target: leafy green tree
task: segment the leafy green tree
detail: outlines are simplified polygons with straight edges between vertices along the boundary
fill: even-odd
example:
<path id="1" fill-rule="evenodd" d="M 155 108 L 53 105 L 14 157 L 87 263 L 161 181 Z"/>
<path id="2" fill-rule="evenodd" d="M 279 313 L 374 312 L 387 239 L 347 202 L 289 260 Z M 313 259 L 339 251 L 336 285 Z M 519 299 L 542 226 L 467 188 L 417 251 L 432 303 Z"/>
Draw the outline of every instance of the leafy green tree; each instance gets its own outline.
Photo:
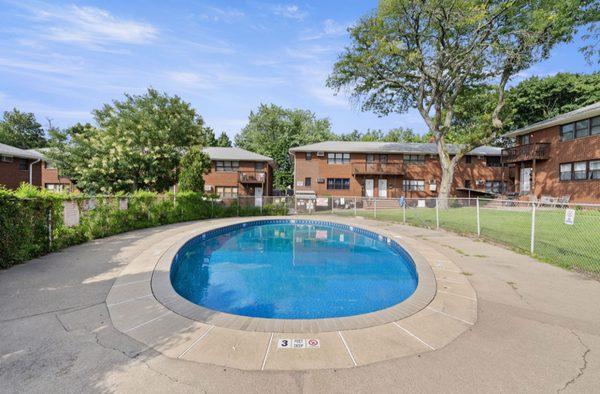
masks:
<path id="1" fill-rule="evenodd" d="M 4 111 L 3 118 L 0 122 L 0 143 L 2 143 L 23 149 L 40 148 L 46 146 L 47 141 L 41 124 L 37 122 L 34 113 L 21 112 L 15 108 L 11 111 Z"/>
<path id="2" fill-rule="evenodd" d="M 442 171 L 439 193 L 441 208 L 447 207 L 455 167 L 464 154 L 475 147 L 493 140 L 503 129 L 502 114 L 505 102 L 505 89 L 510 79 L 519 72 L 546 58 L 554 44 L 571 40 L 577 26 L 587 22 L 587 9 L 598 7 L 593 0 L 439 0 L 432 1 L 411 0 L 381 0 L 377 11 L 364 17 L 350 30 L 351 44 L 339 58 L 327 83 L 335 89 L 349 88 L 363 109 L 383 115 L 415 108 L 419 111 L 436 143 Z M 460 134 L 455 131 L 457 101 L 465 91 L 497 80 L 496 100 L 489 116 L 492 128 L 462 129 Z M 452 158 L 448 150 L 448 135 L 454 132 L 456 139 L 463 143 L 462 149 Z"/>
<path id="3" fill-rule="evenodd" d="M 226 133 L 224 132 L 222 132 L 218 138 L 216 142 L 216 146 L 221 147 L 231 147 L 232 145 L 232 143 L 230 139 Z"/>
<path id="4" fill-rule="evenodd" d="M 185 148 L 203 144 L 206 129 L 203 124 L 203 120 L 190 105 L 176 96 L 172 97 L 149 88 L 144 95 L 125 95 L 125 99 L 104 105 L 102 109 L 93 111 L 96 125 L 77 125 L 66 130 L 53 132 L 51 148 L 48 154 L 65 175 L 75 180 L 79 188 L 86 192 L 97 193 L 132 192 L 137 190 L 164 191 L 177 182 L 180 159 Z"/>
<path id="5" fill-rule="evenodd" d="M 204 182 L 203 175 L 209 172 L 211 163 L 210 158 L 202 150 L 202 146 L 193 146 L 185 153 L 180 162 L 179 181 L 179 186 L 182 191 L 204 192 Z"/>
<path id="6" fill-rule="evenodd" d="M 356 130 L 346 134 L 343 134 L 338 138 L 343 141 L 363 141 L 386 142 L 427 142 L 429 138 L 428 134 L 421 136 L 414 133 L 415 132 L 411 129 L 399 127 L 388 130 L 387 133 L 381 130 L 377 129 L 374 130 L 370 129 L 363 133 Z"/>
<path id="7" fill-rule="evenodd" d="M 521 82 L 508 90 L 507 97 L 507 104 L 513 128 L 518 128 L 567 112 L 595 103 L 600 101 L 600 71 L 592 74 L 584 74 L 562 73 L 543 78 L 537 77 L 532 77 Z"/>
<path id="8" fill-rule="evenodd" d="M 293 183 L 293 161 L 290 157 L 288 152 L 290 148 L 302 145 L 335 139 L 337 138 L 331 131 L 329 119 L 318 119 L 315 114 L 307 110 L 293 109 L 285 109 L 273 104 L 268 105 L 262 104 L 256 112 L 252 111 L 249 116 L 249 122 L 235 138 L 235 145 L 239 147 L 271 157 L 275 160 L 274 187 L 282 191 Z"/>

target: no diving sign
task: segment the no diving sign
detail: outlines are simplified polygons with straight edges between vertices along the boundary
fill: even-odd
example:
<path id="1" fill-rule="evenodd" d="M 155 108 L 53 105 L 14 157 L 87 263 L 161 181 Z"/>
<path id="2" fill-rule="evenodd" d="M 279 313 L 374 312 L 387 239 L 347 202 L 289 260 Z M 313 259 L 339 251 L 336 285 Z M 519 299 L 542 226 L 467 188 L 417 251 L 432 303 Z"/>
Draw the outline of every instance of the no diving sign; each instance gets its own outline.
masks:
<path id="1" fill-rule="evenodd" d="M 278 349 L 309 349 L 320 348 L 320 340 L 313 338 L 308 339 L 278 339 Z"/>
<path id="2" fill-rule="evenodd" d="M 574 224 L 575 216 L 575 210 L 573 209 L 566 209 L 565 214 L 565 219 L 564 223 L 569 225 L 573 225 Z"/>

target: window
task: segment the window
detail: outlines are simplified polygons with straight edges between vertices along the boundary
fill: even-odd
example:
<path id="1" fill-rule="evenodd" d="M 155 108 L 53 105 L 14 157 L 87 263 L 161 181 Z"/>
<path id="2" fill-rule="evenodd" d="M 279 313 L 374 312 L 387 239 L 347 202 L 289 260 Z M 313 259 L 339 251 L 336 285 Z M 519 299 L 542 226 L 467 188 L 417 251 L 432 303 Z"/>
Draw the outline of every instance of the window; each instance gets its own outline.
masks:
<path id="1" fill-rule="evenodd" d="M 588 172 L 589 179 L 600 179 L 600 160 L 589 161 L 589 174 Z"/>
<path id="2" fill-rule="evenodd" d="M 304 181 L 304 186 L 311 186 L 311 177 L 306 177 Z"/>
<path id="3" fill-rule="evenodd" d="M 486 166 L 491 167 L 501 167 L 501 161 L 499 156 L 486 156 Z"/>
<path id="4" fill-rule="evenodd" d="M 573 134 L 574 130 L 574 125 L 573 123 L 561 126 L 561 141 L 565 141 L 572 140 L 574 136 Z"/>
<path id="5" fill-rule="evenodd" d="M 466 157 L 465 155 L 465 160 L 466 164 L 471 164 L 472 162 L 472 156 L 468 155 Z"/>
<path id="6" fill-rule="evenodd" d="M 414 180 L 404 179 L 403 182 L 403 190 L 406 191 L 424 191 L 425 187 L 425 181 L 423 180 Z"/>
<path id="7" fill-rule="evenodd" d="M 237 198 L 238 191 L 238 187 L 227 187 L 217 186 L 215 189 L 217 194 L 222 198 Z"/>
<path id="8" fill-rule="evenodd" d="M 264 170 L 264 166 L 265 166 L 263 162 L 255 162 L 255 171 L 262 171 Z"/>
<path id="9" fill-rule="evenodd" d="M 425 155 L 409 154 L 405 154 L 404 157 L 404 161 L 408 163 L 417 164 L 424 164 L 425 162 Z"/>
<path id="10" fill-rule="evenodd" d="M 237 161 L 216 161 L 216 171 L 222 172 L 225 171 L 229 172 L 234 171 L 238 171 L 239 166 L 239 162 Z"/>
<path id="11" fill-rule="evenodd" d="M 573 163 L 573 179 L 578 180 L 582 180 L 587 179 L 587 162 L 575 162 L 577 163 Z"/>
<path id="12" fill-rule="evenodd" d="M 350 154 L 348 153 L 328 153 L 328 164 L 346 164 L 350 162 Z"/>
<path id="13" fill-rule="evenodd" d="M 327 189 L 332 190 L 346 190 L 350 188 L 350 182 L 349 178 L 328 178 L 327 181 Z"/>
<path id="14" fill-rule="evenodd" d="M 13 162 L 13 158 L 12 156 L 8 156 L 5 155 L 1 156 L 1 161 L 4 162 Z"/>
<path id="15" fill-rule="evenodd" d="M 388 156 L 387 154 L 383 154 L 379 156 L 379 159 L 380 163 L 386 164 L 388 161 Z"/>
<path id="16" fill-rule="evenodd" d="M 305 159 L 307 160 L 305 161 L 309 161 L 312 160 L 312 154 L 311 152 L 307 152 L 306 155 Z"/>
<path id="17" fill-rule="evenodd" d="M 501 188 L 502 182 L 500 181 L 486 181 L 486 186 L 485 186 L 487 194 L 488 193 L 496 193 L 496 194 L 501 192 Z"/>
<path id="18" fill-rule="evenodd" d="M 50 191 L 55 191 L 59 192 L 65 190 L 65 185 L 62 184 L 46 183 L 45 186 L 46 189 Z"/>
<path id="19" fill-rule="evenodd" d="M 591 119 L 591 130 L 590 128 L 591 135 L 596 135 L 600 134 L 600 116 L 596 117 Z"/>
<path id="20" fill-rule="evenodd" d="M 588 136 L 589 134 L 589 119 L 585 119 L 587 120 L 577 121 L 575 125 L 575 138 L 579 138 Z"/>
<path id="21" fill-rule="evenodd" d="M 468 189 L 472 188 L 471 187 L 471 180 L 464 180 L 464 187 Z"/>
<path id="22" fill-rule="evenodd" d="M 521 144 L 524 145 L 529 144 L 531 140 L 530 135 L 524 135 L 522 136 L 521 137 Z"/>
<path id="23" fill-rule="evenodd" d="M 28 163 L 27 159 L 19 159 L 19 161 L 18 166 L 19 170 L 28 170 Z"/>
<path id="24" fill-rule="evenodd" d="M 372 154 L 367 154 L 366 157 L 366 163 L 373 163 L 374 161 L 374 155 Z"/>
<path id="25" fill-rule="evenodd" d="M 561 181 L 570 180 L 572 179 L 572 166 L 571 162 L 566 164 L 561 164 L 560 167 L 560 179 Z"/>

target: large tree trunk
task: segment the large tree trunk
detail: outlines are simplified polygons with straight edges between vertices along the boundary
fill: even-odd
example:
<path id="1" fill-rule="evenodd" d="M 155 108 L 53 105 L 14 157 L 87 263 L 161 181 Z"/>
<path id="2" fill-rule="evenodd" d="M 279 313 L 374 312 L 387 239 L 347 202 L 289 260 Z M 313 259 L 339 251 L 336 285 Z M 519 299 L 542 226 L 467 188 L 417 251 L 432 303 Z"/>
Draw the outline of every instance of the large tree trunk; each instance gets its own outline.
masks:
<path id="1" fill-rule="evenodd" d="M 441 209 L 449 209 L 449 201 L 453 179 L 455 164 L 452 159 L 450 159 L 445 142 L 442 137 L 435 140 L 436 141 L 441 168 L 442 172 L 442 176 L 438 193 L 438 207 Z"/>

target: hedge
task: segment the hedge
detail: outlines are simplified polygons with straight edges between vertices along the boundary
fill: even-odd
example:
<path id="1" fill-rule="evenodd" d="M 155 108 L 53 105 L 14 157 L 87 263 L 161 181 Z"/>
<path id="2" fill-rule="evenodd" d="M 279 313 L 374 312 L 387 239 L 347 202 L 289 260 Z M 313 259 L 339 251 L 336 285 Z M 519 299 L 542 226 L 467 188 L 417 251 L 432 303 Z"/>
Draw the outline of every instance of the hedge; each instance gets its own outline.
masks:
<path id="1" fill-rule="evenodd" d="M 267 204 L 262 207 L 248 206 L 238 206 L 237 201 L 233 200 L 228 204 L 200 193 L 190 192 L 181 192 L 176 195 L 147 192 L 137 192 L 131 195 L 93 196 L 63 194 L 47 192 L 28 185 L 23 185 L 16 191 L 0 189 L 0 268 L 5 268 L 60 249 L 87 241 L 133 230 L 180 222 L 213 218 L 240 216 L 273 215 L 284 215 L 288 212 L 285 204 Z M 80 224 L 69 228 L 63 224 L 63 204 L 66 200 L 77 202 L 80 213 Z M 120 209 L 119 202 L 123 199 L 127 199 L 127 209 Z M 94 204 L 93 209 L 84 209 L 91 200 Z"/>

